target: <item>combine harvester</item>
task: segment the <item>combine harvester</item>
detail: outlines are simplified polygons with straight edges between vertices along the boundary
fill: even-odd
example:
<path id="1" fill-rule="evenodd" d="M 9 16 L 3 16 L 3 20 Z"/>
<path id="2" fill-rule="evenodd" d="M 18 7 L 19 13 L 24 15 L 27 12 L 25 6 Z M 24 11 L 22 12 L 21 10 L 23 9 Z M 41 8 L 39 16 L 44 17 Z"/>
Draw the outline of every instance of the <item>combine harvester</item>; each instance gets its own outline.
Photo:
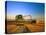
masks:
<path id="1" fill-rule="evenodd" d="M 36 20 L 33 20 L 29 17 L 28 16 L 26 17 L 25 15 L 24 17 L 22 15 L 18 15 L 16 16 L 16 25 L 17 26 L 16 29 L 17 29 L 16 33 L 22 33 L 23 32 L 24 33 L 28 32 L 28 33 L 32 31 L 28 29 L 28 27 L 25 26 L 25 24 L 29 24 L 30 22 L 31 24 L 36 24 Z M 27 18 L 28 17 L 28 18 Z M 26 19 L 25 19 L 26 18 Z M 18 31 L 19 30 L 19 31 Z"/>

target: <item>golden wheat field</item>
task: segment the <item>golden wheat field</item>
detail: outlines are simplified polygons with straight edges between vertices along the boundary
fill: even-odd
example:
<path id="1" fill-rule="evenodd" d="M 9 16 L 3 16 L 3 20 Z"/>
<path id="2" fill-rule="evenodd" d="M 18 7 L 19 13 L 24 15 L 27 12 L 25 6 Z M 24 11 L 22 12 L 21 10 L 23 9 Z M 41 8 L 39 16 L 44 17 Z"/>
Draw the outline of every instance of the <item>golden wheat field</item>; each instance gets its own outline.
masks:
<path id="1" fill-rule="evenodd" d="M 40 20 L 36 23 L 35 24 L 31 24 L 30 22 L 21 22 L 25 24 L 20 26 L 23 26 L 25 28 L 26 26 L 28 30 L 32 32 L 44 32 L 44 28 L 45 24 L 44 26 L 44 21 Z M 8 32 L 12 33 L 17 31 L 17 32 L 21 31 L 22 29 L 21 30 L 17 29 L 19 30 L 15 29 L 17 28 L 16 23 L 15 21 L 10 21 L 8 22 L 7 23 L 7 33 L 10 33 Z M 19 21 L 18 23 L 20 23 Z"/>

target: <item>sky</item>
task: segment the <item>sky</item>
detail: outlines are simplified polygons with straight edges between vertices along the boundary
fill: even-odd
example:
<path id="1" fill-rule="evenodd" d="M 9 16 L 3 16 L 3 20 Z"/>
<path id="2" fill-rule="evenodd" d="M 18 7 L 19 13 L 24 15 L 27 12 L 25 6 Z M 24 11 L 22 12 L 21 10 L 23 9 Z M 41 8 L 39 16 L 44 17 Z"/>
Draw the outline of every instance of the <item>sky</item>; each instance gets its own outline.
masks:
<path id="1" fill-rule="evenodd" d="M 21 15 L 31 15 L 33 18 L 44 17 L 44 3 L 40 3 L 28 2 L 24 2 L 12 1 L 7 1 L 7 16 L 15 16 L 20 14 Z"/>

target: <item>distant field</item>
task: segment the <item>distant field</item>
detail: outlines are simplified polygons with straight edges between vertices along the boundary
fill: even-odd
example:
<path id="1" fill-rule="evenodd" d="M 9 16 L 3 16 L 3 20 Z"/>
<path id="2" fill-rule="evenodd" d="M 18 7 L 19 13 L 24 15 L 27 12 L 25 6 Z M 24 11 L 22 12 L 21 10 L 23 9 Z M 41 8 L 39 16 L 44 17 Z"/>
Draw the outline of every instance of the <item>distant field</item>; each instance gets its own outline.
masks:
<path id="1" fill-rule="evenodd" d="M 12 32 L 10 33 L 16 32 L 17 25 L 15 24 L 17 23 L 21 23 L 23 24 L 19 26 L 23 26 L 25 28 L 26 26 L 28 30 L 32 32 L 44 32 L 44 26 L 45 26 L 43 21 L 39 21 L 38 23 L 32 24 L 30 23 L 32 22 L 18 22 L 12 21 L 8 21 L 7 24 L 7 32 Z M 19 29 L 18 30 L 19 32 Z"/>

